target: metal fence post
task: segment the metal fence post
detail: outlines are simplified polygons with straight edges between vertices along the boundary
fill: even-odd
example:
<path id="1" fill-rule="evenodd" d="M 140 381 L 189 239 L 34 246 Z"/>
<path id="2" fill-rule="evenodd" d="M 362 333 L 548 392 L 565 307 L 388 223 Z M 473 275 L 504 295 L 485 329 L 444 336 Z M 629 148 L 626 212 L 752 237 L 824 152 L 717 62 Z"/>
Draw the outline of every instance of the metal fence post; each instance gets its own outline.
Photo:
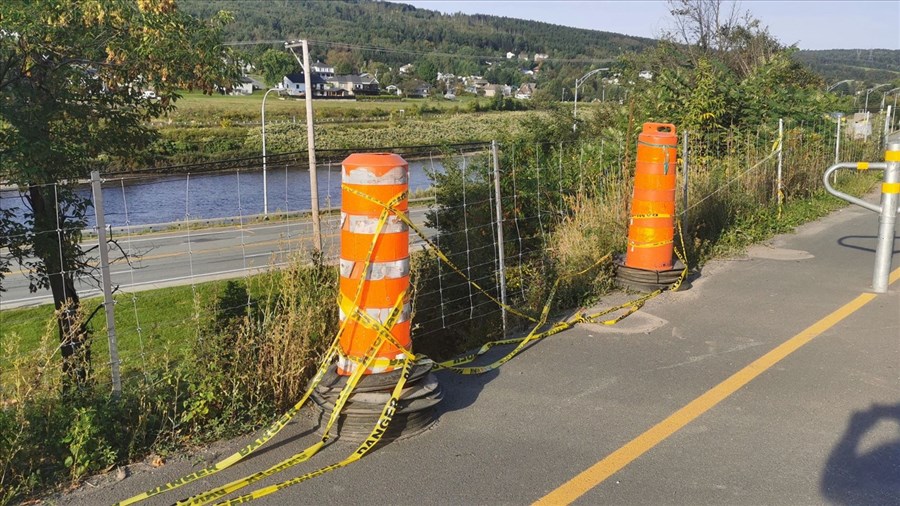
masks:
<path id="1" fill-rule="evenodd" d="M 892 106 L 888 104 L 885 114 L 883 131 L 882 142 L 882 147 L 886 149 L 888 142 L 888 136 L 890 132 L 890 119 L 892 111 Z"/>
<path id="2" fill-rule="evenodd" d="M 92 190 L 98 236 L 98 246 L 100 257 L 100 263 L 102 286 L 107 327 L 112 385 L 112 395 L 117 398 L 121 395 L 120 364 L 118 353 L 115 320 L 114 301 L 112 295 L 107 239 L 101 182 L 99 171 L 91 171 L 91 178 Z"/>
<path id="3" fill-rule="evenodd" d="M 878 236 L 876 247 L 875 267 L 873 277 L 873 290 L 877 293 L 887 293 L 894 243 L 896 219 L 900 202 L 900 139 L 891 141 L 886 147 L 885 156 L 886 165 L 882 187 L 882 192 Z"/>
<path id="4" fill-rule="evenodd" d="M 778 153 L 777 162 L 777 194 L 778 216 L 780 220 L 782 211 L 783 199 L 783 186 L 782 175 L 783 153 L 783 119 L 779 119 Z"/>
<path id="5" fill-rule="evenodd" d="M 507 294 L 505 260 L 504 239 L 502 213 L 500 175 L 497 141 L 492 141 L 491 145 L 493 161 L 494 184 L 495 196 L 495 210 L 497 225 L 498 254 L 500 291 L 500 299 L 503 305 L 501 308 L 503 335 L 505 339 L 507 332 Z"/>
<path id="6" fill-rule="evenodd" d="M 682 163 L 683 165 L 682 171 L 683 185 L 683 206 L 681 222 L 682 220 L 682 237 L 688 229 L 689 188 L 688 156 L 688 144 L 689 140 L 688 131 L 684 130 L 683 135 Z"/>
<path id="7" fill-rule="evenodd" d="M 840 162 L 840 136 L 841 128 L 842 116 L 839 112 L 836 118 L 836 135 L 835 154 L 834 163 L 836 164 Z M 837 184 L 837 172 L 833 176 L 833 184 Z"/>
<path id="8" fill-rule="evenodd" d="M 842 116 L 836 117 L 836 139 L 835 152 L 834 163 L 836 164 L 840 162 L 840 134 L 841 130 Z"/>

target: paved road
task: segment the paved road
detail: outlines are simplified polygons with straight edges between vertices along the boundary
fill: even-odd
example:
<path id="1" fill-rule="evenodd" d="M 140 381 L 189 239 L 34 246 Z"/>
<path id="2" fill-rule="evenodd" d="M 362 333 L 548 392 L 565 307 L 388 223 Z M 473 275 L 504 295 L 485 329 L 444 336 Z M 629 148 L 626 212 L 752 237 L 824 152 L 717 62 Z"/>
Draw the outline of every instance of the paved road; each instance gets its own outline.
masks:
<path id="1" fill-rule="evenodd" d="M 293 253 L 312 250 L 312 226 L 308 219 L 285 222 L 248 224 L 242 227 L 228 226 L 129 236 L 122 232 L 115 232 L 113 237 L 132 260 L 130 266 L 121 251 L 113 248 L 110 252 L 112 282 L 125 291 L 149 289 L 241 276 L 248 271 L 253 272 L 284 263 Z M 53 302 L 48 289 L 34 294 L 28 291 L 28 279 L 21 271 L 15 270 L 3 280 L 4 292 L 0 301 L 0 309 L 4 309 Z M 323 249 L 328 256 L 336 258 L 339 252 L 339 215 L 324 215 L 322 219 Z M 82 279 L 78 288 L 82 297 L 101 294 L 99 287 L 88 279 Z M 427 208 L 410 208 L 410 218 L 417 224 L 424 225 Z M 422 241 L 411 231 L 411 245 L 418 245 Z M 95 238 L 93 243 L 85 242 L 84 248 L 96 247 Z"/>
<path id="2" fill-rule="evenodd" d="M 900 252 L 894 255 L 893 283 L 888 294 L 870 294 L 876 215 L 848 207 L 791 235 L 778 237 L 735 259 L 710 263 L 689 291 L 664 294 L 616 326 L 582 325 L 540 343 L 493 373 L 479 376 L 438 375 L 446 395 L 435 428 L 421 435 L 384 446 L 358 462 L 260 500 L 258 504 L 528 504 L 546 497 L 549 503 L 604 504 L 900 504 L 900 268 Z M 230 453 L 254 437 L 225 442 L 157 469 L 141 463 L 131 466 L 128 478 L 98 477 L 61 501 L 73 504 L 110 503 L 181 476 Z M 147 503 L 165 504 L 264 468 L 313 443 L 314 420 L 310 416 L 294 422 L 260 454 L 228 470 Z M 258 488 L 325 466 L 350 454 L 355 447 L 339 440 L 309 462 L 252 486 Z M 625 298 L 620 293 L 601 302 L 605 307 Z"/>

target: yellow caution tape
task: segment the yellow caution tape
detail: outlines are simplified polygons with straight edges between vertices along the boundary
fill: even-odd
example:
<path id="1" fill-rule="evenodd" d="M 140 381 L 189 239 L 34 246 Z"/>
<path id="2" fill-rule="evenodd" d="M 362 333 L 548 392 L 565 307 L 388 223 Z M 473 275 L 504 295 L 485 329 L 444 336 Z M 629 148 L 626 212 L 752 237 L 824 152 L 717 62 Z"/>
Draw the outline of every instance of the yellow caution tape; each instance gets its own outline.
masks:
<path id="1" fill-rule="evenodd" d="M 900 151 L 894 150 L 887 150 L 889 151 L 885 151 L 885 161 L 890 162 L 900 162 Z"/>
<path id="2" fill-rule="evenodd" d="M 672 218 L 673 216 L 672 214 L 658 213 L 654 213 L 650 214 L 640 214 L 631 216 L 632 219 L 643 219 L 664 218 Z"/>
<path id="3" fill-rule="evenodd" d="M 882 193 L 887 194 L 893 194 L 900 193 L 900 183 L 882 183 Z"/>
<path id="4" fill-rule="evenodd" d="M 490 299 L 491 301 L 515 315 L 526 319 L 535 323 L 535 318 L 505 304 L 489 293 L 477 283 L 472 280 L 443 253 L 408 216 L 398 214 L 397 216 L 409 226 L 432 250 L 439 258 L 442 261 L 481 293 Z M 392 203 L 384 203 L 366 194 L 346 185 L 342 185 L 342 189 L 383 207 L 394 212 Z"/>
<path id="5" fill-rule="evenodd" d="M 365 371 L 372 366 L 378 351 L 384 343 L 384 339 L 380 334 L 368 350 L 360 365 L 351 374 L 345 386 L 340 392 L 328 422 L 323 431 L 322 440 L 267 469 L 233 481 L 227 484 L 194 496 L 176 504 L 197 506 L 206 504 L 267 477 L 275 474 L 306 461 L 321 449 L 328 440 L 330 431 L 352 392 L 364 375 Z M 397 300 L 385 325 L 393 326 L 401 313 L 406 293 L 405 290 Z M 358 312 L 358 307 L 354 314 L 366 314 Z M 408 363 L 408 359 L 403 362 Z"/>
<path id="6" fill-rule="evenodd" d="M 233 465 L 257 450 L 281 431 L 296 415 L 308 399 L 315 388 L 321 381 L 333 360 L 337 355 L 339 347 L 339 338 L 346 326 L 349 318 L 341 324 L 338 332 L 325 354 L 319 368 L 310 383 L 306 391 L 297 403 L 277 420 L 263 431 L 261 436 L 234 454 L 212 465 L 155 488 L 116 503 L 117 506 L 123 506 L 133 504 L 219 472 Z M 369 264 L 373 258 L 375 245 L 382 229 L 390 214 L 389 210 L 385 209 L 380 216 L 376 231 L 369 249 L 363 273 L 367 272 Z M 407 192 L 402 192 L 390 200 L 390 204 L 395 205 L 404 199 Z M 363 282 L 360 281 L 355 298 L 358 303 L 361 298 Z M 310 455 L 314 454 L 322 446 L 318 446 Z M 326 432 L 323 438 L 323 444 L 328 436 Z"/>
<path id="7" fill-rule="evenodd" d="M 234 464 L 260 447 L 277 434 L 296 414 L 320 382 L 339 350 L 339 339 L 351 319 L 376 332 L 377 337 L 362 359 L 347 357 L 358 364 L 339 394 L 321 440 L 300 452 L 267 469 L 197 495 L 178 503 L 196 505 L 205 504 L 307 460 L 326 444 L 330 436 L 330 430 L 348 399 L 367 369 L 377 362 L 385 360 L 377 358 L 377 353 L 386 341 L 401 350 L 405 349 L 391 333 L 391 329 L 398 321 L 403 311 L 406 291 L 400 294 L 384 323 L 361 309 L 359 305 L 366 272 L 373 257 L 375 245 L 389 216 L 393 214 L 406 223 L 433 249 L 440 259 L 495 303 L 513 313 L 534 322 L 535 326 L 526 337 L 489 342 L 473 352 L 448 361 L 435 364 L 435 369 L 444 369 L 461 374 L 480 374 L 495 369 L 510 360 L 532 343 L 570 328 L 579 323 L 594 322 L 601 317 L 617 311 L 627 310 L 617 317 L 599 323 L 613 325 L 639 309 L 649 300 L 668 290 L 678 290 L 688 271 L 685 267 L 675 284 L 666 289 L 659 289 L 636 299 L 592 314 L 579 312 L 570 319 L 556 323 L 543 332 L 538 332 L 546 323 L 559 283 L 564 279 L 582 275 L 609 259 L 609 254 L 587 268 L 555 280 L 539 318 L 535 319 L 502 303 L 471 280 L 442 253 L 406 215 L 394 207 L 406 197 L 405 191 L 385 203 L 345 185 L 345 189 L 383 207 L 354 300 L 341 296 L 338 301 L 345 317 L 317 372 L 300 401 L 266 430 L 260 438 L 230 457 L 214 465 L 124 501 L 118 504 L 131 504 L 213 474 Z M 400 395 L 410 375 L 411 367 L 415 360 L 425 358 L 407 353 L 400 359 L 389 360 L 393 363 L 402 365 L 402 373 L 370 434 L 353 454 L 338 462 L 303 475 L 218 504 L 239 504 L 263 497 L 277 491 L 345 466 L 361 458 L 381 440 L 398 408 Z M 460 367 L 472 362 L 495 346 L 517 344 L 511 352 L 490 364 L 476 367 Z M 687 264 L 680 253 L 675 249 L 676 256 Z"/>
<path id="8" fill-rule="evenodd" d="M 407 291 L 405 290 L 400 294 L 384 324 L 359 309 L 359 302 L 369 264 L 374 254 L 374 248 L 390 213 L 387 206 L 382 212 L 366 258 L 361 281 L 358 285 L 355 300 L 351 305 L 342 306 L 346 316 L 334 341 L 339 342 L 340 337 L 349 321 L 356 320 L 377 327 L 378 335 L 362 360 L 358 360 L 353 357 L 346 357 L 358 364 L 348 379 L 346 384 L 339 394 L 320 441 L 269 468 L 181 501 L 177 504 L 202 505 L 224 496 L 267 477 L 304 462 L 317 453 L 326 443 L 330 437 L 330 431 L 351 394 L 360 380 L 376 361 L 378 352 L 388 335 L 398 348 L 403 349 L 394 339 L 390 331 L 402 314 Z M 401 192 L 388 202 L 393 207 L 406 197 L 406 192 Z M 321 380 L 310 384 L 306 398 Z M 330 364 L 330 360 L 322 363 L 325 368 Z"/>
<path id="9" fill-rule="evenodd" d="M 360 459 L 374 447 L 382 438 L 390 424 L 398 408 L 400 395 L 410 375 L 412 360 L 406 359 L 404 364 L 400 378 L 392 391 L 389 399 L 385 405 L 378 420 L 369 435 L 350 456 L 338 462 L 289 480 L 278 483 L 230 500 L 219 503 L 216 505 L 233 505 L 242 504 L 268 495 L 283 489 L 348 465 Z"/>
<path id="10" fill-rule="evenodd" d="M 629 249 L 642 248 L 650 248 L 662 246 L 673 243 L 673 240 L 669 240 L 661 241 L 650 243 L 640 243 L 629 239 L 627 242 Z"/>
<path id="11" fill-rule="evenodd" d="M 859 171 L 864 171 L 869 169 L 869 162 L 857 162 L 856 169 Z"/>

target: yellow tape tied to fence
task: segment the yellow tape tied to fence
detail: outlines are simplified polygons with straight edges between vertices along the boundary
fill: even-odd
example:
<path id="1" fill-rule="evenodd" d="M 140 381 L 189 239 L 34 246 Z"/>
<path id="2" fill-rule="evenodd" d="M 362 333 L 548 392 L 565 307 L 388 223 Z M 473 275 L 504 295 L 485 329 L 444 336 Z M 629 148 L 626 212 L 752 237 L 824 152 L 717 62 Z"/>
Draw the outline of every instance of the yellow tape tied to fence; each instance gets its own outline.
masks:
<path id="1" fill-rule="evenodd" d="M 338 353 L 339 339 L 347 324 L 351 319 L 376 332 L 377 337 L 362 360 L 356 361 L 358 365 L 339 394 L 320 441 L 267 469 L 193 496 L 177 504 L 203 505 L 308 460 L 326 445 L 330 437 L 330 431 L 347 401 L 366 370 L 375 363 L 378 350 L 386 341 L 403 350 L 391 332 L 402 311 L 407 292 L 401 293 L 383 324 L 359 308 L 363 283 L 359 282 L 353 301 L 340 295 L 338 303 L 346 316 L 306 391 L 297 403 L 264 431 L 261 436 L 234 454 L 213 465 L 117 503 L 121 505 L 132 504 L 212 475 L 233 465 L 257 450 L 281 431 L 296 415 L 319 384 Z M 613 325 L 640 309 L 646 302 L 667 290 L 677 290 L 687 275 L 686 266 L 674 285 L 666 289 L 660 289 L 625 303 L 590 314 L 580 311 L 569 319 L 555 323 L 546 330 L 540 331 L 546 324 L 557 289 L 562 280 L 583 275 L 610 259 L 609 253 L 586 269 L 556 279 L 538 318 L 501 302 L 472 280 L 458 267 L 396 206 L 406 197 L 403 191 L 388 202 L 383 202 L 345 185 L 343 189 L 383 207 L 362 272 L 364 279 L 373 257 L 376 243 L 389 216 L 393 215 L 402 221 L 420 237 L 446 265 L 494 303 L 515 315 L 535 324 L 526 337 L 491 341 L 474 351 L 451 360 L 434 364 L 434 370 L 444 369 L 460 374 L 481 374 L 495 369 L 512 359 L 531 344 L 582 323 L 590 322 Z M 402 373 L 370 434 L 351 455 L 340 461 L 292 479 L 275 484 L 218 504 L 239 504 L 263 497 L 277 491 L 345 466 L 360 459 L 382 439 L 398 408 L 400 395 L 410 375 L 412 364 L 428 357 L 408 353 L 393 363 L 402 363 Z M 516 344 L 513 350 L 489 364 L 475 367 L 464 367 L 495 347 Z M 625 312 L 614 318 L 598 322 L 599 318 L 620 311 Z M 675 254 L 687 265 L 677 249 Z"/>

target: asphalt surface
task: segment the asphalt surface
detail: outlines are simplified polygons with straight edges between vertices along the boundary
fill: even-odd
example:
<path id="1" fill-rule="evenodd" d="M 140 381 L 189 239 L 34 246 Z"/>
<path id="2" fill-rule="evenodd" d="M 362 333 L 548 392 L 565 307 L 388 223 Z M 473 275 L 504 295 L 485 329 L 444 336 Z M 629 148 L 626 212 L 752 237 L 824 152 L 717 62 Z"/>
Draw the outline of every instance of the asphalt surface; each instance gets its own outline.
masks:
<path id="1" fill-rule="evenodd" d="M 675 413 L 690 411 L 699 398 L 777 347 L 813 336 L 777 363 L 751 369 L 757 376 L 703 411 L 696 411 L 666 436 L 621 461 L 626 464 L 605 479 L 588 476 L 586 492 L 569 498 L 577 504 L 900 504 L 900 280 L 893 283 L 886 294 L 864 296 L 865 302 L 837 318 L 822 320 L 870 290 L 878 216 L 852 206 L 750 250 L 745 256 L 709 263 L 689 291 L 663 294 L 614 327 L 588 323 L 544 340 L 494 372 L 479 376 L 438 375 L 445 393 L 436 426 L 421 435 L 382 446 L 358 462 L 261 499 L 257 504 L 527 504 L 537 501 L 641 435 Z M 112 503 L 196 470 L 227 455 L 255 437 L 249 436 L 214 446 L 156 468 L 144 463 L 130 466 L 124 479 L 112 474 L 91 479 L 81 489 L 49 501 L 83 505 Z M 315 418 L 309 410 L 259 453 L 221 473 L 149 500 L 144 504 L 168 504 L 267 467 L 315 442 Z M 309 461 L 247 488 L 244 492 L 300 475 L 345 458 L 356 446 L 338 440 Z M 600 308 L 626 299 L 622 293 L 601 301 Z M 897 279 L 900 251 L 895 251 L 893 265 Z"/>
<path id="2" fill-rule="evenodd" d="M 111 235 L 121 248 L 110 248 L 111 279 L 113 285 L 124 291 L 138 291 L 242 276 L 247 272 L 254 272 L 285 264 L 293 253 L 312 250 L 312 225 L 308 218 L 278 222 L 259 222 L 238 226 L 211 227 L 198 225 L 195 229 L 143 234 L 127 234 L 119 228 Z M 3 286 L 7 291 L 0 294 L 0 309 L 6 309 L 52 303 L 52 297 L 48 289 L 34 293 L 29 292 L 29 281 L 24 272 L 15 268 L 3 281 Z M 339 214 L 322 215 L 320 226 L 323 238 L 323 250 L 328 257 L 337 258 L 339 251 Z M 102 294 L 96 282 L 89 278 L 82 278 L 78 284 L 79 294 L 82 298 Z M 410 208 L 410 218 L 419 225 L 424 225 L 427 207 Z M 82 249 L 97 247 L 97 238 L 83 242 Z M 415 233 L 410 233 L 411 245 L 417 245 L 421 242 Z"/>

